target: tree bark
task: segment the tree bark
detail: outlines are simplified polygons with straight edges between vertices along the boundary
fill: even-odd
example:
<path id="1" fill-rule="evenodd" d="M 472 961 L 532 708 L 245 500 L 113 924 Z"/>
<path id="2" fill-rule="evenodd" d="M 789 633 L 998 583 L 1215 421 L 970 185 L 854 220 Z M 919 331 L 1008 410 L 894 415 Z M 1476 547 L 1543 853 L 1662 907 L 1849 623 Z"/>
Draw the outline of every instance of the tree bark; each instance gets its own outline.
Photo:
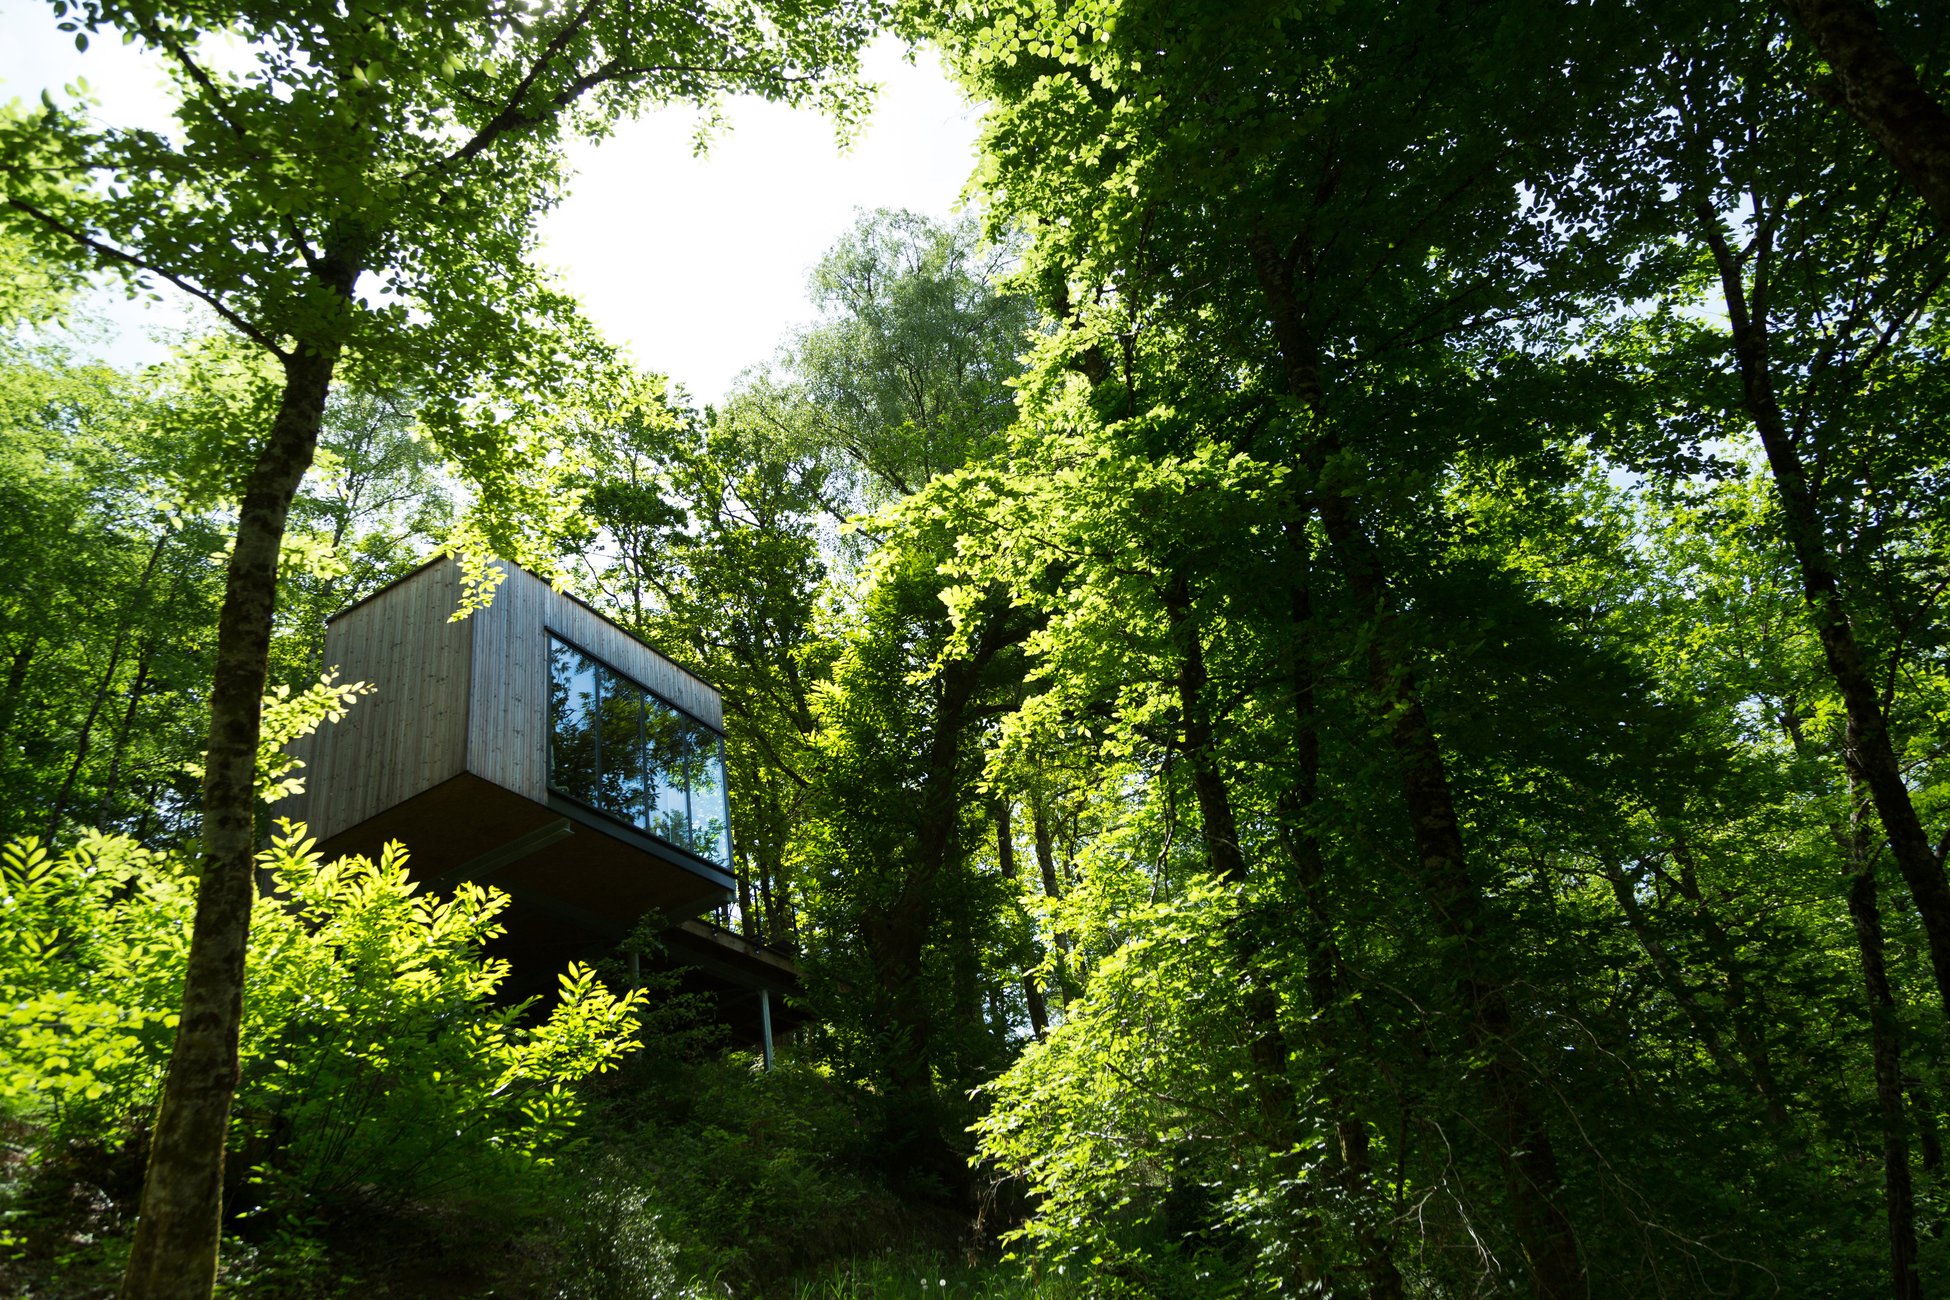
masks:
<path id="1" fill-rule="evenodd" d="M 1823 532 L 1812 487 L 1776 395 L 1770 357 L 1770 332 L 1766 312 L 1766 294 L 1772 251 L 1768 222 L 1756 215 L 1760 230 L 1752 250 L 1755 284 L 1750 297 L 1740 262 L 1725 239 L 1717 214 L 1703 206 L 1695 211 L 1719 271 L 1742 383 L 1743 403 L 1763 443 L 1781 506 L 1782 523 L 1801 577 L 1805 605 L 1819 637 L 1830 676 L 1843 700 L 1847 719 L 1845 750 L 1870 793 L 1897 866 L 1922 920 L 1940 1001 L 1950 1016 L 1950 881 L 1924 830 L 1903 777 L 1876 685 L 1858 643 Z"/>
<path id="2" fill-rule="evenodd" d="M 281 544 L 292 499 L 312 460 L 340 347 L 330 342 L 298 349 L 284 360 L 285 382 L 278 413 L 245 483 L 219 620 L 203 793 L 203 857 L 177 1034 L 157 1114 L 132 1249 L 121 1289 L 124 1300 L 205 1300 L 213 1288 L 221 1228 L 223 1170 L 228 1120 L 239 1074 L 238 1049 L 246 955 L 254 893 L 255 772 Z M 342 300 L 349 295 L 359 267 L 347 257 L 327 258 L 326 281 Z"/>
<path id="3" fill-rule="evenodd" d="M 1755 1081 L 1735 1060 L 1727 1048 L 1717 1026 L 1699 1003 L 1665 945 L 1653 931 L 1636 894 L 1637 882 L 1628 876 L 1622 867 L 1607 856 L 1603 870 L 1628 928 L 1650 962 L 1661 984 L 1687 1017 L 1698 1040 L 1721 1073 L 1728 1081 L 1744 1088 L 1755 1086 Z"/>
<path id="4" fill-rule="evenodd" d="M 1059 900 L 1064 896 L 1055 858 L 1052 832 L 1043 792 L 1031 796 L 1032 840 L 1045 895 L 1052 900 Z M 1066 1005 L 1076 992 L 1070 960 L 1072 940 L 1069 934 L 1060 930 L 1053 936 L 1056 948 L 1052 988 L 1059 1006 Z"/>
<path id="5" fill-rule="evenodd" d="M 758 939 L 757 923 L 759 919 L 753 908 L 753 898 L 750 880 L 751 875 L 750 860 L 747 856 L 745 860 L 745 869 L 739 872 L 736 881 L 736 891 L 739 908 L 739 931 L 745 939 Z"/>
<path id="6" fill-rule="evenodd" d="M 1904 1103 L 1897 1010 L 1886 969 L 1875 869 L 1878 850 L 1866 825 L 1867 813 L 1856 771 L 1849 773 L 1850 820 L 1845 839 L 1849 873 L 1848 904 L 1861 957 L 1870 1031 L 1878 1115 L 1883 1138 L 1885 1205 L 1889 1241 L 1892 1294 L 1895 1300 L 1923 1300 L 1918 1270 L 1914 1199 Z"/>
<path id="7" fill-rule="evenodd" d="M 1816 94 L 1854 117 L 1931 209 L 1940 227 L 1950 233 L 1950 113 L 1925 90 L 1916 72 L 1881 29 L 1874 7 L 1863 0 L 1780 0 L 1797 24 L 1810 36 L 1833 72 L 1833 80 L 1816 87 Z"/>
<path id="8" fill-rule="evenodd" d="M 1406 660 L 1394 598 L 1382 556 L 1359 519 L 1355 502 L 1340 486 L 1320 487 L 1328 471 L 1346 468 L 1326 404 L 1315 350 L 1293 282 L 1293 259 L 1278 255 L 1267 241 L 1257 239 L 1250 250 L 1291 395 L 1312 420 L 1300 456 L 1317 488 L 1312 500 L 1357 610 L 1368 623 L 1367 682 L 1371 705 L 1387 727 L 1417 853 L 1421 889 L 1453 956 L 1449 958 L 1478 1074 L 1486 1093 L 1489 1132 L 1504 1170 L 1513 1226 L 1537 1295 L 1544 1300 L 1571 1300 L 1587 1291 L 1574 1232 L 1561 1203 L 1561 1176 L 1548 1128 L 1533 1107 L 1506 987 L 1496 972 L 1502 955 L 1492 935 L 1480 888 L 1470 870 L 1459 818 L 1450 792 L 1442 747 L 1425 712 L 1414 670 Z"/>
<path id="9" fill-rule="evenodd" d="M 1765 1105 L 1770 1124 L 1779 1132 L 1788 1133 L 1791 1117 L 1773 1072 L 1767 1033 L 1768 1014 L 1764 996 L 1756 997 L 1757 1007 L 1750 1002 L 1748 986 L 1734 939 L 1706 900 L 1699 885 L 1691 848 L 1684 837 L 1675 835 L 1671 847 L 1672 858 L 1679 868 L 1676 883 L 1681 894 L 1692 906 L 1708 946 L 1721 967 L 1723 996 L 1738 1047 L 1747 1063 L 1748 1072 Z M 1798 1159 L 1802 1143 L 1790 1133 L 1787 1140 L 1790 1154 Z"/>
<path id="10" fill-rule="evenodd" d="M 923 959 L 936 912 L 936 884 L 958 861 L 962 792 L 960 781 L 967 716 L 989 663 L 1003 648 L 1022 637 L 1005 610 L 994 614 L 970 657 L 948 661 L 939 672 L 933 730 L 923 768 L 914 857 L 889 905 L 870 912 L 862 924 L 879 994 L 892 1032 L 886 1059 L 887 1095 L 892 1161 L 924 1171 L 957 1192 L 965 1187 L 968 1170 L 943 1137 L 933 1075 L 935 1061 L 934 1026 L 923 981 Z"/>
<path id="11" fill-rule="evenodd" d="M 1183 752 L 1190 769 L 1208 861 L 1215 879 L 1236 887 L 1246 885 L 1248 876 L 1229 790 L 1217 762 L 1215 738 L 1206 699 L 1208 679 L 1199 631 L 1193 619 L 1192 598 L 1186 576 L 1181 571 L 1170 580 L 1163 599 L 1177 645 L 1177 689 L 1180 703 Z M 1245 1001 L 1251 1034 L 1250 1053 L 1258 1072 L 1256 1089 L 1263 1115 L 1283 1133 L 1290 1135 L 1295 1100 L 1287 1074 L 1289 1051 L 1280 1023 L 1277 996 L 1262 972 L 1263 954 L 1253 919 L 1243 907 L 1228 925 L 1228 937 L 1245 986 Z"/>
<path id="12" fill-rule="evenodd" d="M 0 691 L 0 745 L 10 736 L 24 690 L 27 673 L 39 645 L 39 636 L 30 631 L 10 657 L 4 689 Z"/>
<path id="13" fill-rule="evenodd" d="M 4 784 L 4 779 L 11 765 L 8 759 L 14 748 L 9 742 L 25 690 L 27 675 L 40 642 L 37 633 L 29 631 L 9 658 L 9 662 L 4 689 L 0 689 L 0 784 Z M 13 812 L 10 808 L 0 808 L 0 838 L 11 839 L 14 831 Z"/>

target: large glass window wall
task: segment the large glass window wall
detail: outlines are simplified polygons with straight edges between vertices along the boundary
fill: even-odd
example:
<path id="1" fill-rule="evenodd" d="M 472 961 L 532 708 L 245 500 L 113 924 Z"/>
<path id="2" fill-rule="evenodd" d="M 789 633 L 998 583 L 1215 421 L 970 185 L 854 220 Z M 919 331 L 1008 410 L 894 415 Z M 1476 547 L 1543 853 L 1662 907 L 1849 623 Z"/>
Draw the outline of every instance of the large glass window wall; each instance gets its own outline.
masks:
<path id="1" fill-rule="evenodd" d="M 640 685 L 560 639 L 550 636 L 550 788 L 644 831 L 730 871 L 730 843 L 722 736 L 672 707 Z"/>

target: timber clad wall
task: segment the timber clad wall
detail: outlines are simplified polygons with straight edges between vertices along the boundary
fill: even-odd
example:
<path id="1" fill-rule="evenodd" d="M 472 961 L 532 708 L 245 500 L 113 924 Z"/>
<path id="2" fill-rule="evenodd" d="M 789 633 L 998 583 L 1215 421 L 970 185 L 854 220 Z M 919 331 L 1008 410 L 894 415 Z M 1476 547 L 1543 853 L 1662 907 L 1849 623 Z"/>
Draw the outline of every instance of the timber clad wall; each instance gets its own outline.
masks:
<path id="1" fill-rule="evenodd" d="M 349 609 L 328 626 L 325 665 L 342 667 L 341 680 L 371 682 L 376 692 L 359 698 L 343 720 L 322 726 L 304 754 L 307 793 L 290 812 L 281 803 L 273 811 L 307 820 L 314 835 L 323 840 L 462 772 L 465 761 L 472 632 L 465 623 L 448 622 L 460 594 L 458 567 L 450 561 L 428 566 L 373 599 Z"/>
<path id="2" fill-rule="evenodd" d="M 309 821 L 311 832 L 322 842 L 466 772 L 541 805 L 547 801 L 548 695 L 548 633 L 554 632 L 721 732 L 722 704 L 714 689 L 529 572 L 508 564 L 490 607 L 458 622 L 450 621 L 461 596 L 459 567 L 443 558 L 335 617 L 327 630 L 325 663 L 342 668 L 342 680 L 370 682 L 376 693 L 359 698 L 343 721 L 323 727 L 299 752 L 308 793 L 274 805 L 274 814 Z"/>
<path id="3" fill-rule="evenodd" d="M 539 802 L 546 798 L 548 679 L 547 632 L 568 640 L 716 730 L 723 728 L 721 699 L 713 689 L 572 598 L 555 592 L 547 583 L 524 570 L 504 564 L 508 577 L 497 589 L 492 606 L 466 621 L 476 623 L 473 660 L 476 682 L 469 723 L 466 764 L 468 771 Z"/>
<path id="4" fill-rule="evenodd" d="M 676 958 L 690 968 L 687 987 L 716 993 L 739 1034 L 763 1035 L 774 1019 L 788 1026 L 797 1014 L 768 998 L 796 987 L 797 971 L 788 960 L 691 918 L 734 899 L 729 862 L 698 855 L 690 804 L 698 789 L 683 777 L 681 824 L 602 812 L 618 804 L 569 772 L 558 773 L 566 794 L 549 794 L 550 636 L 574 646 L 722 735 L 722 705 L 717 692 L 596 613 L 511 564 L 489 607 L 455 623 L 461 588 L 458 564 L 442 558 L 333 617 L 326 632 L 326 660 L 347 681 L 369 681 L 376 693 L 358 699 L 341 722 L 327 725 L 296 747 L 308 791 L 274 805 L 273 813 L 307 822 L 324 855 L 377 854 L 389 840 L 407 845 L 414 881 L 441 894 L 468 880 L 503 891 L 510 909 L 492 951 L 510 961 L 514 982 L 501 990 L 510 999 L 552 994 L 564 964 L 599 957 L 646 919 L 668 929 Z M 586 698 L 559 719 L 568 747 L 590 741 L 590 771 L 602 748 Z M 723 803 L 712 802 L 699 815 L 722 822 Z M 583 691 L 610 679 L 585 672 Z M 707 794 L 722 800 L 721 768 Z M 668 785 L 675 768 L 650 776 Z M 635 706 L 634 690 L 615 696 Z"/>

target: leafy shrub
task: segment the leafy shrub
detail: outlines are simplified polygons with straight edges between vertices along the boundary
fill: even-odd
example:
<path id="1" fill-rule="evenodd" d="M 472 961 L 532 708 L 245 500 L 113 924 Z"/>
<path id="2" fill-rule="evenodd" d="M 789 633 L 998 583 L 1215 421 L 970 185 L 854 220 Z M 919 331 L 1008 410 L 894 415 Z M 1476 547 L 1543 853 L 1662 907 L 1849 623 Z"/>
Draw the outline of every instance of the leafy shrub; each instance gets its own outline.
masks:
<path id="1" fill-rule="evenodd" d="M 300 827 L 288 824 L 258 860 L 273 887 L 255 905 L 242 1045 L 243 1073 L 232 1131 L 232 1161 L 252 1182 L 248 1200 L 280 1220 L 300 1221 L 354 1207 L 383 1208 L 433 1193 L 503 1187 L 509 1174 L 549 1162 L 581 1109 L 569 1086 L 612 1067 L 634 1047 L 643 994 L 612 995 L 586 967 L 571 966 L 548 1016 L 534 1020 L 532 1003 L 498 1007 L 493 1000 L 508 967 L 481 952 L 507 902 L 500 893 L 465 884 L 450 899 L 423 895 L 408 878 L 406 852 L 394 844 L 375 862 L 358 857 L 323 863 Z M 32 1125 L 45 1143 L 117 1145 L 139 1132 L 156 1101 L 173 1035 L 196 882 L 187 862 L 99 834 L 58 856 L 29 840 L 0 849 L 0 1115 Z"/>
<path id="2" fill-rule="evenodd" d="M 670 1256 L 679 1277 L 709 1278 L 719 1294 L 771 1294 L 791 1274 L 843 1258 L 923 1241 L 950 1244 L 966 1236 L 966 1220 L 951 1211 L 905 1205 L 884 1184 L 862 1115 L 869 1101 L 809 1066 L 784 1060 L 768 1074 L 745 1052 L 679 1062 L 652 1047 L 606 1087 L 598 1105 L 605 1136 L 603 1150 L 564 1164 L 564 1205 L 556 1214 L 565 1239 L 604 1230 L 632 1251 L 653 1238 Z"/>

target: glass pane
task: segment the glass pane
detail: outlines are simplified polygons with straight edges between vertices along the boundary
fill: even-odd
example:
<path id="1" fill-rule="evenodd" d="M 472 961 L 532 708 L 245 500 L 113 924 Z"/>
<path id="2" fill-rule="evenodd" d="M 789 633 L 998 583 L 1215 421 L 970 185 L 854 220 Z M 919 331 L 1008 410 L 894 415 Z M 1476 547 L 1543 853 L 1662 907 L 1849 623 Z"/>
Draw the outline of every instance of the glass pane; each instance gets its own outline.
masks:
<path id="1" fill-rule="evenodd" d="M 637 687 L 606 669 L 600 669 L 600 741 L 596 807 L 633 824 L 642 824 L 644 805 L 644 763 L 641 724 L 643 698 Z"/>
<path id="2" fill-rule="evenodd" d="M 595 665 L 572 647 L 550 638 L 550 718 L 549 785 L 567 795 L 586 802 L 595 803 L 597 780 L 597 678 Z"/>
<path id="3" fill-rule="evenodd" d="M 644 713 L 646 756 L 644 778 L 648 793 L 648 819 L 644 827 L 652 833 L 681 847 L 689 846 L 689 823 L 684 778 L 688 723 L 675 711 L 654 698 L 646 698 Z"/>
<path id="4" fill-rule="evenodd" d="M 693 852 L 729 870 L 730 842 L 721 738 L 700 723 L 686 722 L 691 734 L 686 769 L 690 801 L 690 839 L 686 846 Z"/>

